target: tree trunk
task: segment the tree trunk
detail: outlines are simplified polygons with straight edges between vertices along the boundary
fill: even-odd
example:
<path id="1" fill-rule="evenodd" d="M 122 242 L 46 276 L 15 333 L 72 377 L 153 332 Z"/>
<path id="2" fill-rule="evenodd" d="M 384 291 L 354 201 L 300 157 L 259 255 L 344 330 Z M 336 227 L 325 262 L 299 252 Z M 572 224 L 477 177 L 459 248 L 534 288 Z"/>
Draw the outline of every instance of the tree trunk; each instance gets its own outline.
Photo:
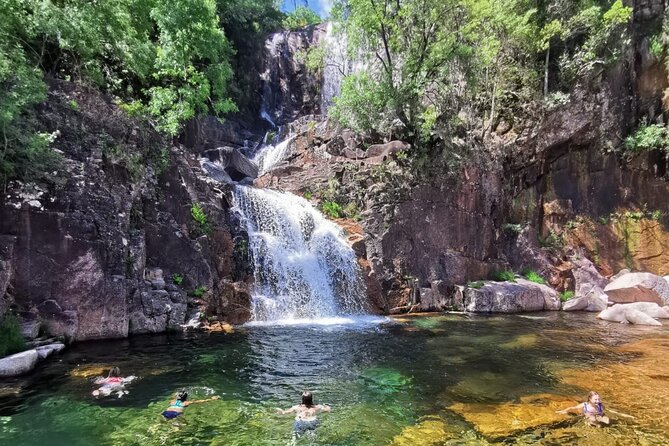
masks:
<path id="1" fill-rule="evenodd" d="M 548 83 L 549 71 L 550 49 L 550 42 L 549 44 L 546 51 L 545 61 L 544 78 L 544 88 L 543 90 L 545 98 L 548 94 Z"/>

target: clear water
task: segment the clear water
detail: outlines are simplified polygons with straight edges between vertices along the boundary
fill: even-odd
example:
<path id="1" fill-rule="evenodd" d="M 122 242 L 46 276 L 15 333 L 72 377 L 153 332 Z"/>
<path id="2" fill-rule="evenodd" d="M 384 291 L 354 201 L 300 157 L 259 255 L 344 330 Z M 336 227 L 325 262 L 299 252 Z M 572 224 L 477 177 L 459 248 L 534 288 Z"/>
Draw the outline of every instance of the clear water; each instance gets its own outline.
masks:
<path id="1" fill-rule="evenodd" d="M 396 324 L 384 324 L 378 319 L 332 321 L 328 324 L 272 325 L 241 327 L 231 334 L 164 335 L 135 337 L 125 340 L 77 344 L 56 358 L 42 363 L 34 374 L 26 378 L 0 382 L 0 437 L 6 445 L 288 445 L 396 445 L 489 444 L 669 444 L 667 429 L 637 420 L 620 422 L 606 429 L 594 429 L 572 423 L 538 428 L 495 439 L 482 436 L 471 423 L 447 408 L 456 402 L 502 404 L 535 393 L 582 394 L 594 384 L 590 381 L 577 388 L 559 381 L 561 369 L 600 369 L 634 360 L 635 355 L 618 351 L 615 347 L 644 338 L 660 338 L 669 334 L 667 327 L 644 328 L 594 321 L 593 315 L 548 313 L 525 316 L 476 317 L 452 315 L 412 318 Z M 274 408 L 295 405 L 302 389 L 311 389 L 317 402 L 331 404 L 333 412 L 320 415 L 321 424 L 315 431 L 294 440 L 292 433 L 292 418 L 276 414 Z M 138 375 L 123 398 L 94 399 L 91 395 L 93 374 L 117 364 L 124 375 Z M 189 388 L 193 399 L 217 393 L 221 400 L 189 407 L 177 422 L 165 422 L 160 415 L 176 389 Z M 427 428 L 406 436 L 412 427 L 437 423 L 446 432 L 435 439 Z M 612 389 L 599 388 L 605 403 Z M 618 411 L 630 410 L 617 402 Z"/>

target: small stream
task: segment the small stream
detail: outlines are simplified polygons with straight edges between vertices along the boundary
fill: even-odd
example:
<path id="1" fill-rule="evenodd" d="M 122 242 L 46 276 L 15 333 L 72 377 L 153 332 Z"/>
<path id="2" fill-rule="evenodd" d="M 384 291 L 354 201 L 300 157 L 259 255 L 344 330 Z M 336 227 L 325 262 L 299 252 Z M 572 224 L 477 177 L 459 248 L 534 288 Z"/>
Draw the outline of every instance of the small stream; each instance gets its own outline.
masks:
<path id="1" fill-rule="evenodd" d="M 635 327 L 597 321 L 589 314 L 541 313 L 529 315 L 490 316 L 442 315 L 407 318 L 395 323 L 381 318 L 341 318 L 314 324 L 238 327 L 233 334 L 184 334 L 139 336 L 124 340 L 76 344 L 62 355 L 41 364 L 33 376 L 0 383 L 0 436 L 4 444 L 19 445 L 287 445 L 487 444 L 498 442 L 509 444 L 669 444 L 667 429 L 626 419 L 603 430 L 574 424 L 516 433 L 503 439 L 484 438 L 466 419 L 447 409 L 455 403 L 506 403 L 531 394 L 584 395 L 594 382 L 577 387 L 560 382 L 561 370 L 597 369 L 634 360 L 636 355 L 615 350 L 618 346 L 643 339 L 667 337 L 667 327 Z M 292 438 L 292 418 L 275 414 L 275 408 L 295 405 L 303 388 L 313 391 L 317 403 L 331 404 L 333 412 L 321 415 L 320 427 L 299 439 Z M 138 375 L 123 398 L 94 399 L 92 379 L 113 365 L 118 365 L 124 375 Z M 160 415 L 176 390 L 189 389 L 193 400 L 217 393 L 222 400 L 189 407 L 177 422 L 165 422 Z M 448 434 L 439 440 L 429 440 L 430 431 L 418 430 L 409 442 L 399 436 L 426 419 L 444 426 Z M 598 388 L 605 403 L 616 403 L 617 410 L 625 411 L 620 402 L 606 400 L 612 389 Z"/>

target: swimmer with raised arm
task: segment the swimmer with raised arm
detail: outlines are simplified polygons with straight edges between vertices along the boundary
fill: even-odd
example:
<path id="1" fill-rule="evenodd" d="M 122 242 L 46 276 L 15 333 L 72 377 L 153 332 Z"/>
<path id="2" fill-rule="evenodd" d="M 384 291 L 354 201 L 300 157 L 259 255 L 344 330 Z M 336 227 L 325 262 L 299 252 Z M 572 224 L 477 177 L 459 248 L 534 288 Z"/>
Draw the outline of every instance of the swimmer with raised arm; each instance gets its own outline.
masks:
<path id="1" fill-rule="evenodd" d="M 277 411 L 282 414 L 295 413 L 294 431 L 299 434 L 307 430 L 312 430 L 316 428 L 318 424 L 317 414 L 321 412 L 331 412 L 331 407 L 327 405 L 315 405 L 313 402 L 313 395 L 308 391 L 304 391 L 302 394 L 302 404 L 293 406 L 287 409 L 282 409 L 278 408 Z"/>
<path id="2" fill-rule="evenodd" d="M 175 399 L 170 403 L 170 406 L 161 414 L 167 419 L 173 419 L 183 414 L 185 408 L 192 404 L 197 404 L 220 399 L 219 395 L 207 399 L 199 400 L 187 401 L 188 397 L 188 393 L 184 390 L 181 391 L 177 392 Z"/>

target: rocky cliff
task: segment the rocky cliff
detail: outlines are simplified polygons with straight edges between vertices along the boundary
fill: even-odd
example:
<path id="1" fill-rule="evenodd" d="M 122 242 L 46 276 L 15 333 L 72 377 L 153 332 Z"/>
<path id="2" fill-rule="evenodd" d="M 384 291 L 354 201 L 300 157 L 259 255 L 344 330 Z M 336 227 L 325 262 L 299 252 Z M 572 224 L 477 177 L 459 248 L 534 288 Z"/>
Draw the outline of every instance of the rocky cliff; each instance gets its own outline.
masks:
<path id="1" fill-rule="evenodd" d="M 236 223 L 230 213 L 226 191 L 200 174 L 199 162 L 179 145 L 175 145 L 150 129 L 147 124 L 130 119 L 108 99 L 88 89 L 65 83 L 52 81 L 48 99 L 38 111 L 42 130 L 56 135 L 52 146 L 62 153 L 62 167 L 56 174 L 57 181 L 47 186 L 12 183 L 0 200 L 0 289 L 2 314 L 11 305 L 26 321 L 39 320 L 46 333 L 74 340 L 120 337 L 135 333 L 159 332 L 180 328 L 189 312 L 213 302 L 232 320 L 242 320 L 249 301 L 246 286 L 248 265 L 244 264 L 244 240 L 232 236 Z M 206 221 L 195 221 L 191 214 L 195 205 L 202 210 Z"/>

